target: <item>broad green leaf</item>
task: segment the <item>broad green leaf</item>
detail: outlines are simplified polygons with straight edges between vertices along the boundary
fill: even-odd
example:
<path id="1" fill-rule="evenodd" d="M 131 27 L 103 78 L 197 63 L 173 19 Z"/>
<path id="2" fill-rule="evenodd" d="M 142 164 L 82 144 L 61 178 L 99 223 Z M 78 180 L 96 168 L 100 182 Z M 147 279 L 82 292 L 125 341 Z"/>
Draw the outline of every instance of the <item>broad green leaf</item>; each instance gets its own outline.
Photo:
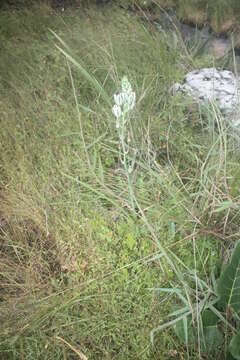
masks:
<path id="1" fill-rule="evenodd" d="M 215 313 L 208 309 L 207 309 L 203 311 L 202 315 L 203 331 L 204 339 L 204 343 L 206 347 L 207 350 L 212 351 L 219 347 L 222 343 L 223 343 L 224 339 L 223 335 L 218 328 L 218 324 L 219 320 L 218 316 Z"/>
<path id="2" fill-rule="evenodd" d="M 216 314 L 212 312 L 213 311 L 207 309 L 203 311 L 202 316 L 203 327 L 216 326 L 219 320 Z"/>
<path id="3" fill-rule="evenodd" d="M 201 339 L 205 341 L 201 343 L 205 344 L 206 348 L 209 352 L 213 351 L 217 348 L 223 343 L 224 339 L 223 335 L 217 327 L 218 319 L 215 314 L 208 310 L 205 310 L 204 313 L 205 313 L 203 321 L 203 332 L 204 340 L 201 333 Z M 174 328 L 177 335 L 181 343 L 192 344 L 197 343 L 197 338 L 194 334 L 193 325 L 190 317 L 186 317 L 177 323 L 176 323 Z M 208 326 L 204 326 L 204 322 L 208 324 Z M 209 315 L 209 319 L 205 318 Z"/>
<path id="4" fill-rule="evenodd" d="M 186 344 L 186 345 L 195 343 L 194 342 L 194 336 L 192 323 L 189 317 L 185 316 L 182 319 L 175 324 L 174 329 L 178 337 L 180 342 Z"/>
<path id="5" fill-rule="evenodd" d="M 205 327 L 203 331 L 204 335 L 205 342 L 206 348 L 208 351 L 212 351 L 219 347 L 223 343 L 224 339 L 223 335 L 217 327 L 216 325 L 214 326 L 209 326 Z"/>
<path id="6" fill-rule="evenodd" d="M 222 273 L 219 280 L 217 288 L 218 295 L 220 296 L 220 303 L 224 305 L 225 307 L 229 307 L 233 309 L 238 313 L 240 313 L 240 243 L 239 241 L 233 252 L 230 264 L 226 268 Z"/>
<path id="7" fill-rule="evenodd" d="M 218 299 L 215 299 L 215 304 L 210 303 L 208 304 L 207 305 L 209 309 L 211 309 L 212 312 L 217 315 L 217 316 L 222 323 L 226 326 L 233 331 L 235 331 L 235 329 L 229 321 L 227 321 L 226 317 L 222 315 L 222 313 L 214 306 L 212 306 L 216 304 L 216 300 Z M 219 302 L 217 300 L 217 302 L 219 306 Z"/>
<path id="8" fill-rule="evenodd" d="M 235 359 L 232 355 L 228 349 L 225 359 L 226 360 L 235 360 Z"/>
<path id="9" fill-rule="evenodd" d="M 240 360 L 240 332 L 238 332 L 232 339 L 229 345 L 229 350 L 234 359 L 239 360 Z"/>

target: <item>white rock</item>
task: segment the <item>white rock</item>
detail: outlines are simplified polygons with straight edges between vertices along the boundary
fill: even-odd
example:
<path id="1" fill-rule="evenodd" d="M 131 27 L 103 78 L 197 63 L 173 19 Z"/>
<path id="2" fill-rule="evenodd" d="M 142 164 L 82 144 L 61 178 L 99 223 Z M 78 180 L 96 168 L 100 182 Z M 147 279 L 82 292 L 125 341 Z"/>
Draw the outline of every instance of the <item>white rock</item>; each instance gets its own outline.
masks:
<path id="1" fill-rule="evenodd" d="M 177 92 L 181 91 L 185 94 L 189 95 L 199 102 L 211 102 L 216 103 L 223 114 L 231 115 L 232 123 L 239 127 L 240 117 L 240 104 L 239 99 L 240 91 L 239 87 L 240 83 L 239 78 L 234 75 L 231 71 L 225 70 L 218 70 L 215 68 L 205 68 L 193 71 L 187 74 L 184 79 L 183 84 L 176 83 L 173 89 Z"/>

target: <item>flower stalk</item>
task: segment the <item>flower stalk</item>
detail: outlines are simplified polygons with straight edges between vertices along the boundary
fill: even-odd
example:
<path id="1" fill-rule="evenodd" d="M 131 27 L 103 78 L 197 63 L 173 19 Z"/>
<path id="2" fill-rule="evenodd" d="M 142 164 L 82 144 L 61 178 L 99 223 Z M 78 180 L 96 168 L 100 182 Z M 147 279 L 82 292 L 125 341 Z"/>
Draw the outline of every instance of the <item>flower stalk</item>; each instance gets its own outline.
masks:
<path id="1" fill-rule="evenodd" d="M 115 103 L 112 109 L 112 111 L 116 119 L 116 128 L 118 132 L 119 138 L 119 154 L 120 160 L 124 168 L 126 175 L 127 179 L 130 198 L 131 206 L 132 209 L 135 213 L 135 207 L 134 200 L 135 198 L 132 185 L 131 176 L 134 167 L 136 155 L 136 150 L 134 153 L 134 157 L 130 160 L 128 155 L 130 150 L 131 134 L 128 129 L 128 125 L 130 120 L 129 112 L 134 108 L 135 104 L 136 94 L 132 90 L 131 85 L 128 80 L 127 77 L 123 77 L 121 83 L 122 91 L 118 94 L 114 94 L 114 101 Z"/>

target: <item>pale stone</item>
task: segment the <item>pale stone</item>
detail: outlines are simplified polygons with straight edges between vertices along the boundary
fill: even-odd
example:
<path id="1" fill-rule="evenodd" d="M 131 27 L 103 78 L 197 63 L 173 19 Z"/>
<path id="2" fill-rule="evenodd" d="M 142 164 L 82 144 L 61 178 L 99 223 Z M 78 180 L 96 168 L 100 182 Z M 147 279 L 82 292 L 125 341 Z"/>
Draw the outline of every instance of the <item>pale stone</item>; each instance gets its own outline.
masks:
<path id="1" fill-rule="evenodd" d="M 230 70 L 220 70 L 213 68 L 204 68 L 202 69 L 192 71 L 186 75 L 182 84 L 176 83 L 173 88 L 177 92 L 181 92 L 192 97 L 196 101 L 200 103 L 206 103 L 210 102 L 216 104 L 219 108 L 223 115 L 228 115 L 226 118 L 234 128 L 238 128 L 240 131 L 240 104 L 239 99 L 240 91 L 239 87 L 240 83 L 240 78 L 235 76 Z"/>
<path id="2" fill-rule="evenodd" d="M 176 83 L 173 89 L 177 92 L 181 92 L 190 96 L 195 100 L 199 102 L 211 102 L 217 105 L 223 114 L 231 115 L 230 117 L 233 125 L 239 127 L 240 123 L 239 88 L 239 77 L 236 77 L 230 70 L 218 70 L 215 68 L 202 68 L 204 69 L 195 70 L 187 74 L 184 79 L 183 84 Z"/>

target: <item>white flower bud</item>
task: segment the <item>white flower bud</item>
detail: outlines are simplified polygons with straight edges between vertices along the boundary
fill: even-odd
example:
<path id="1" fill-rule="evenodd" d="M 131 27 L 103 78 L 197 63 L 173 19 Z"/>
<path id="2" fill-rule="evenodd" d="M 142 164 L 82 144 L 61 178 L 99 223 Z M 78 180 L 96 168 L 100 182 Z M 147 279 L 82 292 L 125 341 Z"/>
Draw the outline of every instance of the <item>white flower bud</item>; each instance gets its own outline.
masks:
<path id="1" fill-rule="evenodd" d="M 126 76 L 125 75 L 122 79 L 121 86 L 122 84 L 122 92 L 125 93 L 130 93 L 132 91 L 131 86 L 131 85 L 128 80 Z"/>
<path id="2" fill-rule="evenodd" d="M 115 104 L 112 109 L 112 111 L 114 115 L 117 119 L 122 115 L 121 107 L 119 105 Z"/>
<path id="3" fill-rule="evenodd" d="M 128 102 L 130 110 L 132 110 L 134 108 L 135 104 L 136 95 L 135 92 L 131 92 L 128 97 Z"/>
<path id="4" fill-rule="evenodd" d="M 121 106 L 123 102 L 123 100 L 122 93 L 118 94 L 114 94 L 114 100 L 116 105 Z"/>

